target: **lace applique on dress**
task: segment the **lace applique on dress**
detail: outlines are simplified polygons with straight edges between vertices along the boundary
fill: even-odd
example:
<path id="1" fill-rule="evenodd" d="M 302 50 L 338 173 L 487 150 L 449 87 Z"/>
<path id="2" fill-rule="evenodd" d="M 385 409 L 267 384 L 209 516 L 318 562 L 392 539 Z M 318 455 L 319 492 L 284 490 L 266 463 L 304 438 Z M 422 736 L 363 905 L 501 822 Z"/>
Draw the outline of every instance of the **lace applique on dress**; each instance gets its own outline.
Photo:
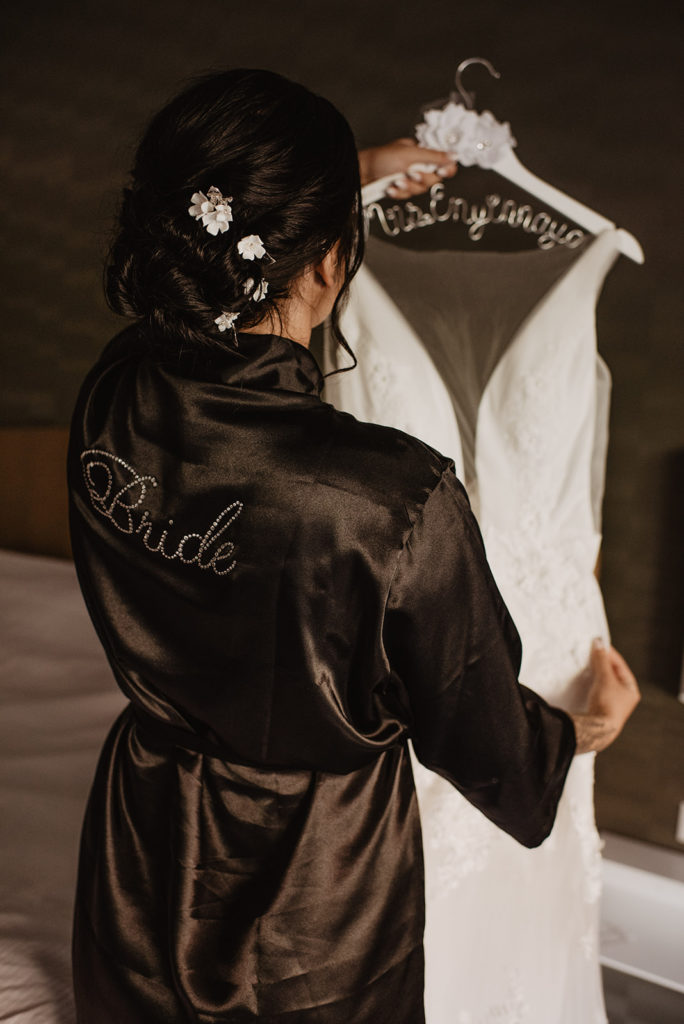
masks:
<path id="1" fill-rule="evenodd" d="M 467 1010 L 461 1010 L 456 1019 L 457 1024 L 526 1024 L 529 1020 L 530 1007 L 525 995 L 518 970 L 513 969 L 508 973 L 507 990 L 503 1000 L 489 1007 L 484 1014 L 475 1014 Z"/>
<path id="2" fill-rule="evenodd" d="M 410 392 L 410 382 L 405 379 L 404 375 L 399 374 L 392 361 L 375 356 L 367 374 L 368 386 L 372 394 L 373 406 L 391 409 L 391 422 L 396 428 L 413 435 L 419 431 L 420 425 L 414 422 L 408 410 L 409 403 L 404 400 L 404 396 Z"/>
<path id="3" fill-rule="evenodd" d="M 454 890 L 470 876 L 485 869 L 488 861 L 492 838 L 492 827 L 482 815 L 461 798 L 461 800 L 442 801 L 437 805 L 434 813 L 430 814 L 423 829 L 424 841 L 436 866 L 429 876 L 430 888 L 442 892 Z"/>
<path id="4" fill-rule="evenodd" d="M 592 803 L 573 794 L 568 801 L 571 821 L 579 840 L 580 853 L 585 871 L 582 879 L 585 903 L 595 904 L 599 901 L 602 891 L 602 875 L 601 840 L 596 827 Z M 582 764 L 583 768 L 590 768 L 589 792 L 591 792 L 593 781 L 593 770 L 594 758 L 590 757 L 588 766 Z"/>
<path id="5" fill-rule="evenodd" d="M 487 864 L 493 837 L 493 828 L 484 816 L 473 807 L 444 780 L 420 764 L 412 750 L 412 764 L 416 785 L 421 797 L 421 824 L 425 855 L 430 864 L 425 876 L 429 897 L 433 898 L 457 888 L 467 877 L 484 870 Z"/>
<path id="6" fill-rule="evenodd" d="M 524 639 L 525 669 L 522 680 L 549 700 L 560 700 L 569 690 L 579 688 L 570 685 L 587 661 L 589 639 L 596 634 L 597 606 L 600 601 L 597 584 L 587 567 L 593 559 L 594 539 L 577 538 L 562 545 L 538 532 L 530 535 L 524 531 L 504 533 L 491 526 L 483 531 L 488 558 L 503 596 Z M 547 609 L 542 621 L 536 613 L 539 608 Z M 533 678 L 528 667 L 533 665 Z"/>

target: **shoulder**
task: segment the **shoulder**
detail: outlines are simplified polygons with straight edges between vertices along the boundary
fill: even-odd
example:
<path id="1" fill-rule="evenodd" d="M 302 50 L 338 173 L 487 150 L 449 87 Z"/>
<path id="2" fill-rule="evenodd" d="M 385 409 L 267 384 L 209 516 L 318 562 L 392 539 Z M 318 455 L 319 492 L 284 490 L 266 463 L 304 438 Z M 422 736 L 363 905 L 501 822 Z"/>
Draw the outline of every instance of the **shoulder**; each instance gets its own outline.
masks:
<path id="1" fill-rule="evenodd" d="M 381 503 L 398 503 L 402 505 L 411 524 L 433 493 L 439 488 L 443 478 L 451 479 L 459 487 L 455 477 L 453 460 L 443 455 L 419 439 L 400 430 L 358 420 L 353 416 L 326 405 L 330 428 L 329 460 L 325 475 L 334 470 L 347 490 L 357 488 L 370 494 Z"/>

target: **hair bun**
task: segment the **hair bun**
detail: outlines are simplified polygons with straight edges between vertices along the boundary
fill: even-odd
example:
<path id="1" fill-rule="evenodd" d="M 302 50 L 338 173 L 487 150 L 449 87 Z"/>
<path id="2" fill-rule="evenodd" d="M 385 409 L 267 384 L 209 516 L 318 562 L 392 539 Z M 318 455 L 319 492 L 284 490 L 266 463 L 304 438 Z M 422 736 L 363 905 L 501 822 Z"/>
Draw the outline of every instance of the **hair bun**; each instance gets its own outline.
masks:
<path id="1" fill-rule="evenodd" d="M 106 295 L 114 311 L 143 320 L 169 345 L 222 343 L 216 320 L 223 314 L 237 314 L 239 325 L 249 327 L 277 311 L 278 304 L 290 296 L 293 282 L 338 242 L 340 262 L 344 265 L 343 293 L 361 261 L 363 237 L 358 160 L 351 130 L 342 115 L 327 101 L 272 72 L 243 70 L 206 75 L 173 100 L 153 119 L 138 148 L 131 185 L 124 190 L 119 217 L 119 231 L 111 249 L 106 276 Z M 333 328 L 341 339 L 337 316 L 339 298 L 333 313 Z"/>

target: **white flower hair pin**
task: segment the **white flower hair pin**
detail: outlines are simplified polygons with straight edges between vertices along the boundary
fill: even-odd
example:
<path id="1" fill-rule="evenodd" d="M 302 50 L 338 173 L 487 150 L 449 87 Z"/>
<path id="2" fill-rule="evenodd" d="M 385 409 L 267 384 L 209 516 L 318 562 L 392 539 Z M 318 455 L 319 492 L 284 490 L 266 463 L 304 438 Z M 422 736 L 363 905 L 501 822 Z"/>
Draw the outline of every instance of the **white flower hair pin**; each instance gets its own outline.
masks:
<path id="1" fill-rule="evenodd" d="M 214 323 L 218 326 L 218 330 L 222 333 L 232 328 L 235 331 L 234 325 L 240 315 L 235 312 L 222 312 L 220 316 L 215 319 Z"/>
<path id="2" fill-rule="evenodd" d="M 268 290 L 268 281 L 264 279 L 256 285 L 255 278 L 250 277 L 245 282 L 243 288 L 245 294 L 248 295 L 251 293 L 251 299 L 256 302 L 260 302 L 266 297 Z"/>
<path id="3" fill-rule="evenodd" d="M 217 187 L 211 186 L 205 195 L 201 190 L 192 194 L 192 204 L 188 209 L 189 215 L 202 223 L 208 233 L 214 236 L 229 230 L 233 217 L 231 205 L 233 196 L 224 197 Z M 271 263 L 276 263 L 275 259 L 268 253 L 259 234 L 250 234 L 242 237 L 237 244 L 238 253 L 245 260 L 251 261 L 264 259 Z M 243 291 L 254 302 L 261 302 L 266 298 L 268 291 L 268 281 L 264 279 L 257 282 L 254 277 L 250 277 L 244 282 Z M 238 343 L 236 325 L 240 312 L 224 311 L 213 321 L 221 333 L 232 329 L 236 347 Z"/>
<path id="4" fill-rule="evenodd" d="M 237 244 L 237 248 L 239 253 L 243 259 L 253 261 L 255 258 L 260 260 L 265 258 L 271 263 L 275 262 L 274 258 L 270 256 L 267 252 L 260 236 L 256 234 L 250 234 L 240 239 Z"/>
<path id="5" fill-rule="evenodd" d="M 215 236 L 228 230 L 233 219 L 231 206 L 232 196 L 224 197 L 218 188 L 212 186 L 208 190 L 206 195 L 200 191 L 194 193 L 191 198 L 193 204 L 188 209 L 188 213 L 198 221 L 201 221 L 208 232 Z"/>
<path id="6" fill-rule="evenodd" d="M 261 238 L 256 234 L 251 234 L 240 239 L 237 244 L 237 249 L 242 258 L 250 261 L 266 259 L 271 263 L 275 263 L 275 259 L 268 254 Z M 243 288 L 245 294 L 250 296 L 253 302 L 260 302 L 266 297 L 268 290 L 268 280 L 262 279 L 258 284 L 252 276 L 245 281 Z"/>

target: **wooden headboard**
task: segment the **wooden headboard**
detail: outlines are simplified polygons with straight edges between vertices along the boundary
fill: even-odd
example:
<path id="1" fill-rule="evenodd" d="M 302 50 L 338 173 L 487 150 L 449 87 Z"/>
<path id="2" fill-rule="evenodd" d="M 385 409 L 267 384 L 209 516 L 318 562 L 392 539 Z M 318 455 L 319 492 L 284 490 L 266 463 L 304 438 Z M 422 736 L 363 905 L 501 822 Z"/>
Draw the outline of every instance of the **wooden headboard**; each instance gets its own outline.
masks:
<path id="1" fill-rule="evenodd" d="M 66 463 L 68 427 L 2 427 L 0 431 L 0 547 L 23 552 L 64 557 L 71 557 L 68 529 Z"/>

